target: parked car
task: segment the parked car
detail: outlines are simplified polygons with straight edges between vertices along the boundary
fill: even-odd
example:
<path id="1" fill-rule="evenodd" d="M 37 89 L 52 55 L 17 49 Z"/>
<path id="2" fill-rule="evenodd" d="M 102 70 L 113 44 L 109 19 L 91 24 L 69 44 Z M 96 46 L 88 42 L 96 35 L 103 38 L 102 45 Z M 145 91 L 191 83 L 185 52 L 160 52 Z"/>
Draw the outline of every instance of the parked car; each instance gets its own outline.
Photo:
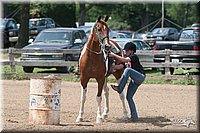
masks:
<path id="1" fill-rule="evenodd" d="M 147 41 L 148 42 L 150 46 L 154 46 L 157 40 L 158 41 L 177 41 L 179 36 L 179 33 L 177 29 L 175 28 L 167 27 L 163 27 L 165 28 L 156 28 L 151 32 L 150 32 L 146 35 Z"/>
<path id="2" fill-rule="evenodd" d="M 31 39 L 30 42 L 34 40 L 35 38 L 42 30 L 50 28 L 55 28 L 56 26 L 55 21 L 51 18 L 32 18 L 34 19 L 29 19 L 29 38 Z"/>
<path id="3" fill-rule="evenodd" d="M 145 37 L 148 35 L 145 33 L 134 33 L 133 37 L 131 38 L 136 39 L 140 39 L 147 43 L 149 46 L 153 48 L 154 44 L 155 46 L 156 40 L 155 38 L 149 38 Z"/>
<path id="4" fill-rule="evenodd" d="M 92 26 L 79 26 L 78 29 L 83 29 L 85 32 L 87 36 L 88 38 L 89 36 L 90 35 Z M 110 29 L 109 33 L 109 37 L 112 38 L 116 38 L 117 36 L 117 32 Z"/>
<path id="5" fill-rule="evenodd" d="M 112 38 L 117 38 L 117 32 L 111 29 L 109 31 L 109 36 L 112 40 Z"/>
<path id="6" fill-rule="evenodd" d="M 3 46 L 2 46 L 3 48 L 7 48 L 11 46 L 13 46 L 17 43 L 18 39 L 18 33 L 19 31 L 16 20 L 12 18 L 3 18 L 5 19 L 0 19 L 0 30 L 2 34 L 3 41 L 1 42 L 3 42 Z"/>
<path id="7" fill-rule="evenodd" d="M 185 28 L 182 30 L 181 30 L 179 38 L 179 41 L 192 41 L 198 43 L 200 40 L 200 25 L 194 24 L 189 28 Z"/>
<path id="8" fill-rule="evenodd" d="M 122 49 L 124 48 L 124 47 L 127 42 L 131 42 L 135 44 L 136 46 L 136 50 L 152 50 L 152 49 L 147 43 L 140 39 L 136 39 L 124 38 L 118 38 L 114 39 L 111 39 L 116 42 L 117 42 Z M 135 53 L 139 56 L 140 61 L 147 62 L 153 62 L 154 55 L 152 54 L 153 55 L 138 54 L 137 53 L 137 52 Z"/>
<path id="9" fill-rule="evenodd" d="M 132 38 L 133 33 L 131 32 L 120 31 L 117 33 L 117 37 L 115 38 Z"/>
<path id="10" fill-rule="evenodd" d="M 134 33 L 132 37 L 134 39 L 140 39 L 145 40 L 146 38 L 146 34 L 144 33 Z"/>
<path id="11" fill-rule="evenodd" d="M 194 24 L 189 28 L 184 28 L 180 33 L 179 41 L 157 41 L 154 47 L 154 50 L 163 50 L 167 49 L 174 50 L 183 50 L 185 51 L 190 50 L 197 51 L 197 55 L 180 55 L 176 54 L 170 55 L 170 61 L 173 62 L 190 63 L 200 63 L 199 48 L 200 50 L 200 27 L 198 24 Z M 155 55 L 154 62 L 159 62 L 157 63 L 165 62 L 165 57 L 162 55 Z M 174 68 L 170 68 L 170 73 L 173 74 L 174 70 Z M 160 68 L 162 73 L 164 74 L 165 71 L 164 68 Z M 188 69 L 190 69 L 189 67 Z"/>
<path id="12" fill-rule="evenodd" d="M 51 50 L 70 49 L 80 49 L 86 41 L 87 41 L 85 32 L 82 30 L 74 28 L 49 28 L 51 29 L 46 29 L 40 32 L 33 42 L 30 44 L 24 47 L 23 49 L 28 50 Z M 48 63 L 51 62 L 70 61 L 78 61 L 79 57 L 79 54 L 73 54 L 53 53 L 49 53 L 32 52 L 28 53 L 22 53 L 21 56 L 21 61 L 32 62 L 43 62 L 43 63 L 47 62 L 47 66 L 40 67 L 39 65 L 33 66 L 23 66 L 23 70 L 28 73 L 32 73 L 35 67 L 46 68 L 53 68 L 54 66 L 49 66 Z M 68 67 L 66 67 L 56 66 L 56 70 L 63 72 L 68 72 Z"/>
<path id="13" fill-rule="evenodd" d="M 77 28 L 82 29 L 85 31 L 87 37 L 88 37 L 91 31 L 92 26 L 80 26 Z"/>

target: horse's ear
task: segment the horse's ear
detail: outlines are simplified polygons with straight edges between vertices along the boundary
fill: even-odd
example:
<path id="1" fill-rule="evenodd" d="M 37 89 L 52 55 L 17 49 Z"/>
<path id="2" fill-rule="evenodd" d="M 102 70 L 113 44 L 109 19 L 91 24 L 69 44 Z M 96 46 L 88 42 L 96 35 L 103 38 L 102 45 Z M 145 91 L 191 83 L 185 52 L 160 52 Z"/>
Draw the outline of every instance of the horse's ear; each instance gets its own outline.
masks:
<path id="1" fill-rule="evenodd" d="M 99 16 L 97 20 L 98 23 L 101 19 L 101 16 Z"/>
<path id="2" fill-rule="evenodd" d="M 105 22 L 107 22 L 109 17 L 107 15 L 104 19 Z"/>

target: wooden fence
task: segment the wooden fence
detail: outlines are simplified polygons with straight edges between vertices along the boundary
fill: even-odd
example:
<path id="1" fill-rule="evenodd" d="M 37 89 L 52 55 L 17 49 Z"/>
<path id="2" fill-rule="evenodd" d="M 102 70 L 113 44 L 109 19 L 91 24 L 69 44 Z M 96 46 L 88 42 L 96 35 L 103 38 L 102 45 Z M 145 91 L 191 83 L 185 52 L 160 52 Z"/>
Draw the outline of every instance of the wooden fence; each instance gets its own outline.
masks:
<path id="1" fill-rule="evenodd" d="M 160 63 L 148 62 L 143 61 L 143 62 L 140 63 L 146 68 L 165 68 L 165 75 L 161 76 L 163 77 L 158 76 L 154 77 L 148 77 L 146 78 L 161 79 L 189 79 L 198 79 L 198 75 L 170 75 L 169 67 L 170 68 L 199 68 L 199 64 L 197 63 L 188 63 L 174 62 L 170 62 L 170 55 L 174 54 L 179 55 L 196 55 L 199 53 L 195 51 L 177 51 L 167 50 L 153 51 L 155 50 L 142 51 L 138 50 L 137 53 L 137 54 L 148 55 L 161 55 L 165 56 L 165 62 Z M 61 66 L 77 66 L 79 62 L 75 61 L 71 61 L 55 62 L 51 61 L 43 63 L 44 62 L 31 62 L 16 60 L 15 57 L 17 55 L 21 55 L 21 53 L 33 53 L 37 52 L 42 53 L 55 53 L 74 54 L 78 54 L 80 53 L 80 49 L 76 49 L 56 50 L 26 50 L 11 48 L 7 49 L 0 49 L 1 53 L 6 54 L 8 54 L 8 60 L 6 61 L 1 61 L 1 64 L 4 65 L 8 65 L 10 66 L 13 73 L 15 73 L 15 66 Z"/>

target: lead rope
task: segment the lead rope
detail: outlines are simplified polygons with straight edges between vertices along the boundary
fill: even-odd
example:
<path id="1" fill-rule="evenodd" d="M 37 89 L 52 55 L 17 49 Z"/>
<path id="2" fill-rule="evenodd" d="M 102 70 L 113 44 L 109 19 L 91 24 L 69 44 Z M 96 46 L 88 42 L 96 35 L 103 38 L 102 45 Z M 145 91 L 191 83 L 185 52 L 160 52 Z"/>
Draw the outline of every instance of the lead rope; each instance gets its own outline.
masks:
<path id="1" fill-rule="evenodd" d="M 103 45 L 103 41 L 105 38 L 109 38 L 108 36 L 105 36 L 101 38 L 98 33 L 98 35 L 97 28 L 96 28 L 96 24 L 99 22 L 95 23 L 94 28 L 96 34 L 99 40 L 100 43 L 100 46 L 101 46 L 101 50 L 99 50 L 103 52 L 103 58 L 104 58 L 104 61 L 106 65 L 106 73 L 105 73 L 105 77 L 108 74 L 108 62 L 107 61 L 108 61 L 108 57 L 109 55 L 108 54 L 109 52 L 108 50 L 105 50 L 105 46 Z M 104 55 L 107 55 L 104 57 Z M 104 47 L 104 48 L 103 47 Z M 103 50 L 102 50 L 103 49 Z"/>

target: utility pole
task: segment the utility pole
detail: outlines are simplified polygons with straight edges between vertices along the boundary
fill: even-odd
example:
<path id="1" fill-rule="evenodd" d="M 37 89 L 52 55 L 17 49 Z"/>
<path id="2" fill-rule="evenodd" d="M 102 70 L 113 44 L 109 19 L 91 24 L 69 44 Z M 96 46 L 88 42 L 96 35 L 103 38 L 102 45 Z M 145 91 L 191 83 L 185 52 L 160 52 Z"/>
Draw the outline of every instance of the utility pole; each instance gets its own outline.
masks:
<path id="1" fill-rule="evenodd" d="M 162 0 L 162 17 L 161 28 L 163 28 L 164 24 L 164 0 Z"/>

